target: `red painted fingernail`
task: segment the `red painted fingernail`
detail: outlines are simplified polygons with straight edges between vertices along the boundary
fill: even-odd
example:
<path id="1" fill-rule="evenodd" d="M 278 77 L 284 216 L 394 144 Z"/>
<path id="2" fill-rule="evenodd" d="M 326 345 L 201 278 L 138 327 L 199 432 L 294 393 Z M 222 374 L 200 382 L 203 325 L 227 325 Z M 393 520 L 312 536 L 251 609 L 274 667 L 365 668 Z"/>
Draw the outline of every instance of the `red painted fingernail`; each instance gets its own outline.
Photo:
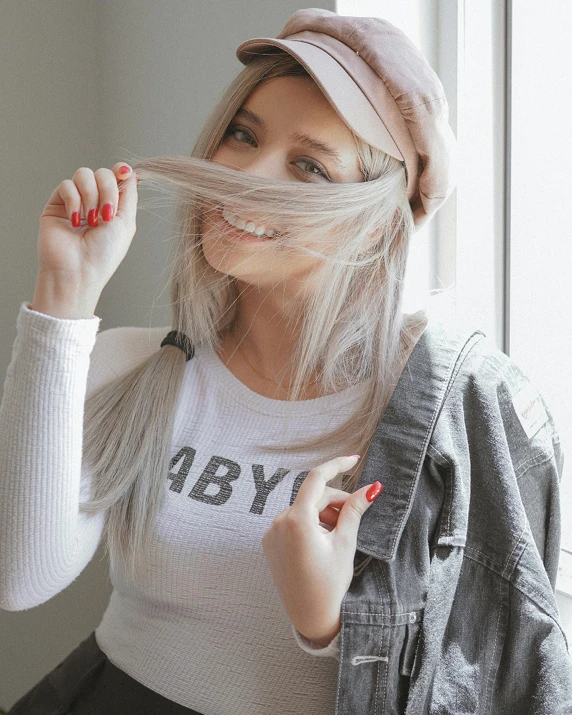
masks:
<path id="1" fill-rule="evenodd" d="M 114 208 L 112 203 L 106 203 L 103 207 L 101 213 L 103 220 L 107 222 L 111 221 L 113 217 L 113 214 Z"/>
<path id="2" fill-rule="evenodd" d="M 137 178 L 136 182 L 137 184 L 138 185 L 140 181 L 140 178 Z"/>
<path id="3" fill-rule="evenodd" d="M 89 226 L 93 227 L 97 227 L 98 225 L 98 208 L 94 208 L 89 211 L 88 216 L 88 222 Z"/>
<path id="4" fill-rule="evenodd" d="M 80 226 L 80 212 L 75 210 L 72 214 L 72 226 L 76 228 Z"/>
<path id="5" fill-rule="evenodd" d="M 383 485 L 378 481 L 375 481 L 371 486 L 366 493 L 366 497 L 369 502 L 371 502 L 378 497 L 383 489 Z"/>
<path id="6" fill-rule="evenodd" d="M 128 166 L 124 165 L 120 167 L 120 173 L 125 174 L 130 172 L 130 168 Z"/>

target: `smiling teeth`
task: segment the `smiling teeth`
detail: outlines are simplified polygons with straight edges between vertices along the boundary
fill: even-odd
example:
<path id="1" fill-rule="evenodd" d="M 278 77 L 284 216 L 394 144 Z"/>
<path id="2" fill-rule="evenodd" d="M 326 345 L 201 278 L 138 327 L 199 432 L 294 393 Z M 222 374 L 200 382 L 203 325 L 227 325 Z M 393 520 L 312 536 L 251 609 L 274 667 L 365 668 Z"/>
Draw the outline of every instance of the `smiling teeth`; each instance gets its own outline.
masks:
<path id="1" fill-rule="evenodd" d="M 258 226 L 252 222 L 247 222 L 225 209 L 222 209 L 222 217 L 231 225 L 241 230 L 260 236 L 272 237 L 275 235 L 273 230 L 267 231 L 264 226 Z"/>

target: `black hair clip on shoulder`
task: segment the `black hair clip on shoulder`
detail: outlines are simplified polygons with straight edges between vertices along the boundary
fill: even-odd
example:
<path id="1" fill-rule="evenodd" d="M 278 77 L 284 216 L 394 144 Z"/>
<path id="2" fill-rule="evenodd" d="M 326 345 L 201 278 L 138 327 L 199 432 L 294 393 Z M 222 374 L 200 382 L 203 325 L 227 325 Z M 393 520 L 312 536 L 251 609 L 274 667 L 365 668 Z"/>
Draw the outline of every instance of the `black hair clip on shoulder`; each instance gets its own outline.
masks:
<path id="1" fill-rule="evenodd" d="M 179 331 L 173 330 L 168 333 L 161 343 L 161 348 L 165 345 L 172 345 L 181 349 L 186 354 L 186 361 L 189 361 L 195 355 L 195 349 L 190 340 L 186 335 Z"/>

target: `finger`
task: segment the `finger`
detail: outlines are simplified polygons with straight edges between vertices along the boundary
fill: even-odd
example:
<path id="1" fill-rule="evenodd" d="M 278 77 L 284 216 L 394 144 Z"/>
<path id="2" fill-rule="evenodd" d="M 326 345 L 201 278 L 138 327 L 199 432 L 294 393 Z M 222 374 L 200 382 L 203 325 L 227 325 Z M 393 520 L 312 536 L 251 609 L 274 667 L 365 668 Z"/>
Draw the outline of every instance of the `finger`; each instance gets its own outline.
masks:
<path id="1" fill-rule="evenodd" d="M 130 178 L 134 174 L 132 167 L 128 164 L 124 162 L 117 162 L 111 169 L 118 179 L 122 180 Z"/>
<path id="2" fill-rule="evenodd" d="M 334 506 L 329 505 L 322 510 L 319 515 L 319 522 L 333 527 L 336 526 L 340 511 L 332 507 Z"/>
<path id="3" fill-rule="evenodd" d="M 81 197 L 75 183 L 69 179 L 61 182 L 52 195 L 47 205 L 51 208 L 58 217 L 64 218 L 68 218 L 71 223 L 74 212 L 80 212 L 81 206 Z"/>
<path id="4" fill-rule="evenodd" d="M 130 165 L 123 162 L 119 162 L 114 165 L 112 169 L 116 177 L 119 195 L 117 209 L 117 214 L 123 217 L 131 220 L 135 220 L 138 199 L 137 184 L 138 180 L 135 173 Z"/>
<path id="5" fill-rule="evenodd" d="M 359 455 L 351 455 L 349 456 L 337 457 L 311 469 L 299 488 L 295 501 L 299 505 L 309 506 L 316 508 L 323 496 L 326 484 L 333 479 L 340 473 L 354 466 L 357 462 Z"/>
<path id="6" fill-rule="evenodd" d="M 377 481 L 373 484 L 367 485 L 352 493 L 351 498 L 346 501 L 339 514 L 336 530 L 346 536 L 357 538 L 357 534 L 362 516 L 383 491 L 383 484 Z"/>
<path id="7" fill-rule="evenodd" d="M 319 499 L 316 505 L 316 509 L 320 512 L 328 507 L 335 507 L 339 509 L 343 506 L 348 499 L 352 497 L 352 493 L 346 492 L 341 490 L 326 486 L 321 499 Z"/>
<path id="8" fill-rule="evenodd" d="M 99 212 L 99 194 L 94 173 L 89 167 L 80 167 L 74 173 L 72 178 L 80 194 L 82 205 L 81 214 L 82 218 L 87 219 L 90 211 L 95 209 L 96 213 L 91 217 L 95 219 Z"/>
<path id="9" fill-rule="evenodd" d="M 119 195 L 116 178 L 113 172 L 107 168 L 100 168 L 94 172 L 94 174 L 97 184 L 99 196 L 99 200 L 98 209 L 104 222 L 111 222 L 115 216 L 118 204 L 118 199 Z"/>

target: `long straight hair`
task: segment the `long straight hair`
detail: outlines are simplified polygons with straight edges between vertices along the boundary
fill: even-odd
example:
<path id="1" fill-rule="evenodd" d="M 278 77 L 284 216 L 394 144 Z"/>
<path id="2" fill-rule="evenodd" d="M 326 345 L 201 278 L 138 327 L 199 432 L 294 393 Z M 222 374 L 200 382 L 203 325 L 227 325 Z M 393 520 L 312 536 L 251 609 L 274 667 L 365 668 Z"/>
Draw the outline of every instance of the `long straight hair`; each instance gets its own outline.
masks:
<path id="1" fill-rule="evenodd" d="M 294 58 L 276 48 L 250 62 L 232 82 L 210 114 L 189 158 L 166 156 L 139 161 L 133 168 L 149 186 L 160 188 L 168 184 L 178 188 L 176 252 L 171 266 L 170 289 L 173 315 L 172 328 L 186 334 L 192 343 L 216 350 L 235 325 L 239 295 L 235 277 L 217 271 L 206 261 L 201 244 L 201 225 L 205 217 L 220 206 L 241 206 L 236 212 L 277 230 L 275 250 L 282 251 L 284 262 L 302 252 L 319 259 L 303 298 L 303 319 L 296 310 L 297 345 L 286 371 L 294 378 L 287 402 L 298 400 L 312 377 L 319 376 L 318 387 L 326 395 L 364 382 L 364 398 L 351 418 L 324 436 L 300 442 L 288 438 L 289 418 L 285 419 L 281 447 L 268 445 L 267 450 L 293 453 L 318 448 L 330 448 L 333 456 L 354 452 L 362 455 L 359 466 L 344 476 L 343 490 L 354 491 L 376 427 L 391 397 L 408 356 L 428 321 L 425 310 L 408 316 L 402 313 L 403 284 L 414 223 L 407 196 L 404 164 L 353 135 L 364 181 L 352 183 L 277 181 L 230 169 L 211 160 L 237 111 L 260 83 L 276 77 L 310 76 Z M 123 560 L 126 574 L 134 580 L 142 576 L 154 521 L 165 497 L 165 484 L 170 466 L 175 407 L 186 364 L 184 352 L 167 344 L 135 367 L 97 389 L 85 400 L 83 458 L 91 473 L 92 499 L 79 505 L 84 512 L 106 511 L 104 532 L 109 558 Z"/>

